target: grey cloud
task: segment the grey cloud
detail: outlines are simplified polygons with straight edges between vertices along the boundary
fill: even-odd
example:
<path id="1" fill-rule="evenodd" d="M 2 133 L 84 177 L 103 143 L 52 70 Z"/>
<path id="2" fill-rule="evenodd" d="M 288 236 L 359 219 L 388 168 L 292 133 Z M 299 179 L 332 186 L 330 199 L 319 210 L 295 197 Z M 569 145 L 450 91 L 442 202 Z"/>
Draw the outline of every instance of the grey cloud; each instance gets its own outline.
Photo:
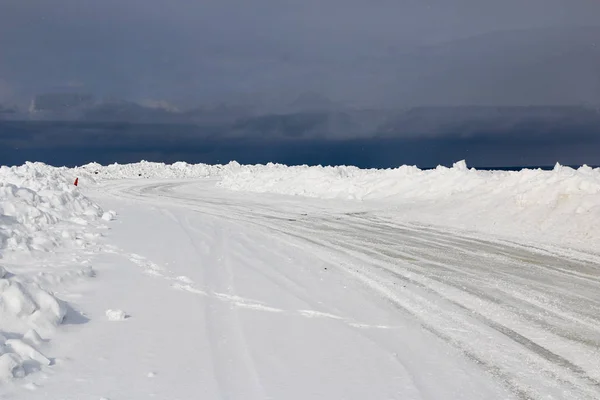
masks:
<path id="1" fill-rule="evenodd" d="M 0 101 L 4 101 L 8 100 L 12 97 L 14 89 L 13 89 L 11 84 L 10 84 L 4 80 L 0 79 Z"/>
<path id="2" fill-rule="evenodd" d="M 114 95 L 131 98 L 157 98 L 178 101 L 200 101 L 223 99 L 237 93 L 296 93 L 307 89 L 323 92 L 337 100 L 349 100 L 366 103 L 388 102 L 405 103 L 415 96 L 415 101 L 430 102 L 437 97 L 451 98 L 452 102 L 484 102 L 481 96 L 467 95 L 478 87 L 459 78 L 458 87 L 444 77 L 446 69 L 477 69 L 478 53 L 484 54 L 486 44 L 450 48 L 450 55 L 436 56 L 437 68 L 431 68 L 431 59 L 419 47 L 435 46 L 490 32 L 593 25 L 598 23 L 600 2 L 589 0 L 506 0 L 502 1 L 468 0 L 301 0 L 225 0 L 203 1 L 181 0 L 29 0 L 0 3 L 0 78 L 18 89 L 10 94 L 27 97 L 34 93 L 69 88 L 68 82 L 84 82 L 86 89 L 99 95 Z M 543 54 L 523 67 L 518 60 L 526 60 L 527 52 L 508 50 L 507 57 L 519 59 L 509 62 L 497 57 L 490 69 L 523 68 L 514 73 L 522 80 L 528 79 L 532 66 L 548 58 Z M 595 62 L 595 58 L 573 56 L 565 68 L 575 72 Z M 505 102 L 516 102 L 523 93 L 516 91 L 497 95 Z M 491 40 L 490 44 L 502 53 L 505 43 Z M 436 79 L 423 82 L 423 71 Z M 575 94 L 570 97 L 577 100 L 591 96 Z M 532 36 L 528 31 L 521 31 L 524 38 Z M 501 90 L 491 84 L 489 90 Z"/>

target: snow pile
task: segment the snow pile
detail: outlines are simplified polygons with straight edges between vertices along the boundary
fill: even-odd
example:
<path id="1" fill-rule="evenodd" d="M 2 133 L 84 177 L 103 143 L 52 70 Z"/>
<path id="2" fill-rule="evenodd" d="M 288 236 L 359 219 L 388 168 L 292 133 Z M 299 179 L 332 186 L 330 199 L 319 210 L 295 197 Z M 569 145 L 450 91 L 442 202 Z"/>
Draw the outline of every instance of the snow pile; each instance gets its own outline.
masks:
<path id="1" fill-rule="evenodd" d="M 70 276 L 93 275 L 90 266 L 79 271 L 68 271 L 60 276 L 50 270 L 35 274 L 30 265 L 21 270 L 19 266 L 24 257 L 33 258 L 39 252 L 50 252 L 58 247 L 65 248 L 70 246 L 83 247 L 92 241 L 94 235 L 84 231 L 87 225 L 99 219 L 103 214 L 103 210 L 80 193 L 73 183 L 67 169 L 55 168 L 39 163 L 28 163 L 19 167 L 0 167 L 0 259 L 11 261 L 11 269 L 0 264 L 0 380 L 24 376 L 27 370 L 34 370 L 43 365 L 50 365 L 50 361 L 38 348 L 44 344 L 42 337 L 48 337 L 63 320 L 67 312 L 67 305 L 57 298 L 45 287 Z"/>
<path id="2" fill-rule="evenodd" d="M 335 198 L 349 200 L 362 200 L 390 198 L 405 199 L 438 199 L 462 192 L 468 192 L 476 188 L 486 179 L 504 174 L 503 172 L 471 171 L 467 169 L 465 161 L 461 161 L 450 168 L 440 166 L 434 170 L 421 170 L 417 167 L 404 165 L 396 169 L 376 170 L 377 169 L 364 170 L 356 167 L 346 166 L 327 167 L 289 166 L 275 164 L 243 166 L 225 171 L 219 186 L 234 190 L 274 193 L 322 198 Z"/>
<path id="3" fill-rule="evenodd" d="M 406 220 L 527 238 L 531 239 L 589 246 L 600 239 L 600 230 L 596 229 L 600 221 L 600 170 L 584 166 L 576 170 L 558 165 L 551 171 L 525 169 L 520 171 L 481 171 L 468 168 L 462 160 L 451 168 L 441 166 L 433 170 L 421 170 L 413 166 L 403 166 L 396 169 L 378 170 L 364 170 L 354 167 L 310 167 L 304 166 L 290 167 L 274 164 L 250 166 L 242 166 L 224 171 L 220 186 L 234 190 L 275 193 L 333 199 L 386 201 L 397 206 L 396 211 Z"/>
<path id="4" fill-rule="evenodd" d="M 18 278 L 0 279 L 0 303 L 2 306 L 0 313 L 2 317 L 1 321 L 7 321 L 12 318 L 19 317 L 19 323 L 24 322 L 38 327 L 51 329 L 52 327 L 61 323 L 66 313 L 66 308 L 64 304 L 49 293 L 33 282 L 22 280 Z"/>
<path id="5" fill-rule="evenodd" d="M 72 172 L 76 175 L 85 177 L 89 181 L 95 182 L 101 180 L 128 179 L 170 179 L 203 178 L 221 176 L 222 172 L 227 166 L 218 165 L 196 164 L 190 164 L 183 162 L 178 162 L 170 164 L 142 161 L 138 163 L 128 164 L 114 164 L 103 166 L 97 163 L 92 163 L 79 167 L 73 169 Z"/>
<path id="6" fill-rule="evenodd" d="M 36 369 L 43 365 L 51 365 L 50 360 L 39 349 L 44 343 L 42 335 L 46 337 L 52 334 L 54 328 L 63 322 L 67 312 L 67 305 L 33 280 L 25 276 L 21 277 L 17 274 L 8 274 L 3 267 L 3 276 L 0 280 L 0 381 L 25 376 L 25 365 L 31 370 Z"/>
<path id="7" fill-rule="evenodd" d="M 83 226 L 103 215 L 101 208 L 82 195 L 78 189 L 74 186 L 70 176 L 65 169 L 54 168 L 40 163 L 29 163 L 18 167 L 0 167 L 0 249 L 21 250 L 38 250 L 47 251 L 58 246 L 83 243 L 77 239 L 77 225 Z"/>

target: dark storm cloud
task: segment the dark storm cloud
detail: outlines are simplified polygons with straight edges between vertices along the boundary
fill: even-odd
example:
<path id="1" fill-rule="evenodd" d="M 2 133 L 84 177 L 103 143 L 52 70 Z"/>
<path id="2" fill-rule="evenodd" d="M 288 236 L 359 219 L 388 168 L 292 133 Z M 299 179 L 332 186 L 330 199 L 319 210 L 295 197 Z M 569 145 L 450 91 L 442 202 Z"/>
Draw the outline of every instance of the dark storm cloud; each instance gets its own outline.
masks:
<path id="1" fill-rule="evenodd" d="M 598 130 L 579 129 L 557 130 L 550 136 L 533 131 L 524 136 L 518 129 L 508 130 L 503 135 L 489 134 L 470 136 L 450 134 L 443 137 L 408 138 L 398 137 L 331 140 L 324 138 L 309 138 L 305 140 L 290 140 L 248 136 L 231 140 L 211 135 L 199 127 L 148 124 L 59 122 L 10 122 L 0 123 L 0 162 L 4 165 L 20 165 L 26 161 L 35 160 L 59 166 L 64 165 L 75 166 L 95 161 L 103 164 L 136 162 L 142 159 L 163 162 L 187 161 L 193 163 L 226 163 L 233 160 L 248 164 L 275 162 L 287 164 L 355 165 L 366 168 L 386 168 L 406 164 L 414 164 L 424 167 L 434 167 L 439 164 L 450 166 L 455 161 L 466 159 L 470 166 L 486 167 L 511 166 L 551 166 L 558 162 L 564 165 L 599 165 L 600 137 Z"/>
<path id="2" fill-rule="evenodd" d="M 600 12 L 600 2 L 592 0 L 394 0 L 226 0 L 204 1 L 182 0 L 42 0 L 0 1 L 0 101 L 39 92 L 77 87 L 99 95 L 113 95 L 139 99 L 152 98 L 195 101 L 227 98 L 240 93 L 296 93 L 305 89 L 323 92 L 335 99 L 369 103 L 379 101 L 411 102 L 405 98 L 420 92 L 419 103 L 428 103 L 443 93 L 447 102 L 481 102 L 480 96 L 465 88 L 464 76 L 452 77 L 452 70 L 463 69 L 464 58 L 477 59 L 477 54 L 463 55 L 460 49 L 433 59 L 418 52 L 416 57 L 410 56 L 416 48 L 450 42 L 457 39 L 503 30 L 597 25 Z M 582 62 L 592 63 L 597 60 L 574 55 L 570 57 L 575 65 L 565 64 L 576 72 Z M 516 102 L 521 93 L 502 93 L 503 102 Z M 447 93 L 457 90 L 449 81 L 458 81 L 462 92 L 458 97 Z M 527 51 L 508 52 L 506 57 L 520 59 Z M 592 34 L 578 40 L 592 46 Z M 432 80 L 436 86 L 421 85 L 422 81 Z M 496 69 L 501 69 L 503 60 L 496 60 Z M 443 78 L 447 70 L 451 71 L 447 82 Z M 437 71 L 431 64 L 440 64 Z M 499 53 L 503 44 L 497 43 Z"/>

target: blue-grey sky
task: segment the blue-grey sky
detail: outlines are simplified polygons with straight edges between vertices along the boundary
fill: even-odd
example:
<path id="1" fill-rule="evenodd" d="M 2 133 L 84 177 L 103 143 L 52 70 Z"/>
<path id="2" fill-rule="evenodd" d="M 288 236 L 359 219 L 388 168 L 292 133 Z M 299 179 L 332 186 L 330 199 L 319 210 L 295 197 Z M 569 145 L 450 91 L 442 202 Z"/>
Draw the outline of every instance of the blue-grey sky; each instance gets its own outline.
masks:
<path id="1" fill-rule="evenodd" d="M 597 30 L 577 31 L 577 27 L 600 26 L 600 0 L 179 0 L 0 0 L 0 102 L 24 102 L 34 93 L 68 89 L 140 100 L 144 99 L 165 100 L 181 104 L 296 93 L 309 90 L 323 93 L 335 100 L 358 104 L 409 103 L 411 97 L 420 103 L 488 103 L 519 103 L 520 98 L 530 102 L 571 103 L 600 101 L 600 38 Z M 481 66 L 482 75 L 472 82 L 459 71 L 466 70 L 470 75 Z M 525 92 L 520 89 L 534 74 L 545 77 L 530 84 Z M 575 80 L 549 89 L 547 82 L 570 80 L 575 75 Z M 484 36 L 499 31 L 517 32 L 515 36 Z M 548 59 L 555 59 L 554 69 L 546 69 Z M 484 94 L 481 82 L 491 83 Z M 458 40 L 480 36 L 482 40 Z M 513 85 L 501 93 L 509 80 Z M 495 56 L 489 57 L 490 42 Z M 424 46 L 442 51 L 422 50 Z M 538 49 L 531 53 L 525 45 Z"/>

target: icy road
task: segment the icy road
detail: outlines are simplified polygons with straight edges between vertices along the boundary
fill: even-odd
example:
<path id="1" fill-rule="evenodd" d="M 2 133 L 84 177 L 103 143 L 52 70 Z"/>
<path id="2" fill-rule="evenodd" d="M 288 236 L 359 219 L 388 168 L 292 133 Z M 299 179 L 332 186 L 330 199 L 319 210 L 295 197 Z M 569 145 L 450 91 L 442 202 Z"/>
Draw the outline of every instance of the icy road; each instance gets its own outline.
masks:
<path id="1" fill-rule="evenodd" d="M 55 367 L 71 370 L 69 380 L 58 373 L 38 394 L 59 393 L 66 399 L 149 399 L 314 399 L 599 399 L 600 395 L 600 266 L 595 255 L 560 251 L 403 223 L 390 205 L 235 192 L 216 188 L 213 181 L 113 181 L 85 193 L 104 208 L 117 210 L 119 216 L 105 237 L 107 243 L 95 260 L 98 293 L 81 298 L 79 305 L 93 314 L 111 307 L 124 310 L 131 317 L 117 323 L 84 323 L 66 349 L 56 349 L 73 357 L 70 364 Z"/>

